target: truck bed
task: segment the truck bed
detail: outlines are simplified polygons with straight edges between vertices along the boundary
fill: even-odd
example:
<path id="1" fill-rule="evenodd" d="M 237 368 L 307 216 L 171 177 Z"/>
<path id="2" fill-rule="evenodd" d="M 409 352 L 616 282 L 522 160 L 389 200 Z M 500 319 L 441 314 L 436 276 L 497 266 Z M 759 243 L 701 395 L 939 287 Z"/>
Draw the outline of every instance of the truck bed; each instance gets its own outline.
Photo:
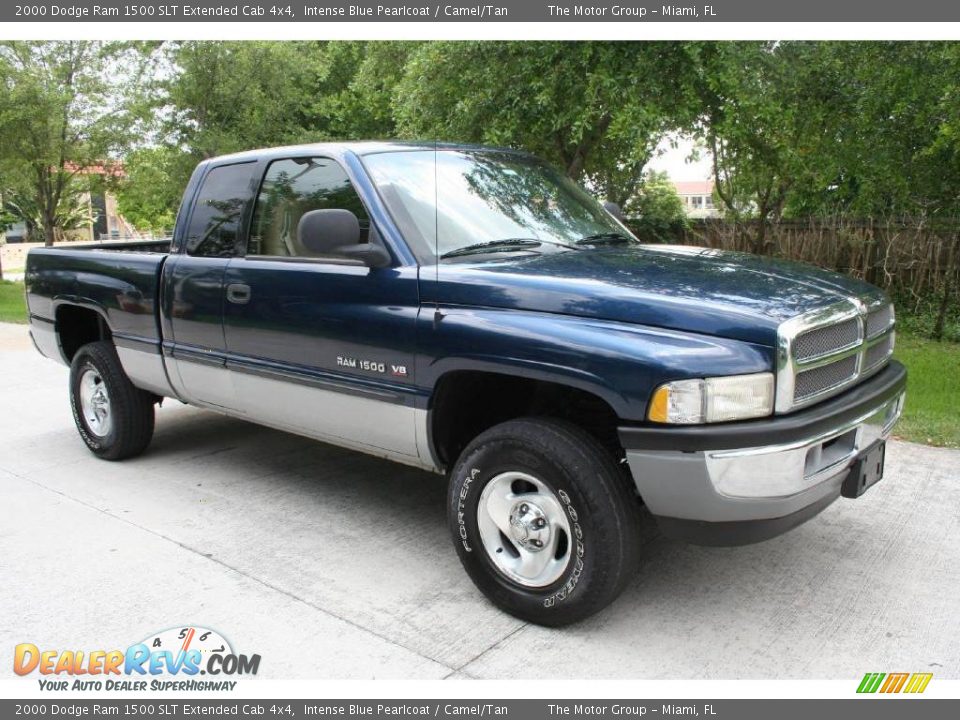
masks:
<path id="1" fill-rule="evenodd" d="M 64 303 L 96 310 L 104 319 L 115 335 L 159 346 L 160 334 L 155 305 L 158 297 L 160 273 L 169 251 L 170 240 L 90 244 L 37 248 L 30 251 L 27 258 L 25 279 L 28 308 L 33 324 L 58 322 L 57 308 Z M 44 355 L 50 355 L 50 348 L 40 347 Z"/>

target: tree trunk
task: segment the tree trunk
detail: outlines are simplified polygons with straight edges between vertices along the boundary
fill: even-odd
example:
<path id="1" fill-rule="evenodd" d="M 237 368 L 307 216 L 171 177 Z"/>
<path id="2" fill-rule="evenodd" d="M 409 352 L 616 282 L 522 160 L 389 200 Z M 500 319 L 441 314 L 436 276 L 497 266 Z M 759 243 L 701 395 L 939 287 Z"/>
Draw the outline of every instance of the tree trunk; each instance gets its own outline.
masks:
<path id="1" fill-rule="evenodd" d="M 764 254 L 766 242 L 767 220 L 765 212 L 761 212 L 758 220 L 756 237 L 754 247 L 754 254 Z"/>
<path id="2" fill-rule="evenodd" d="M 960 242 L 960 237 L 955 236 L 949 254 L 943 296 L 937 314 L 933 330 L 932 337 L 937 340 L 942 340 L 944 332 L 947 314 L 953 293 L 956 274 L 958 270 L 957 265 L 957 247 Z"/>
<path id="3" fill-rule="evenodd" d="M 752 252 L 755 254 L 764 254 L 766 242 L 768 216 L 769 210 L 768 205 L 769 195 L 769 191 L 761 197 L 758 192 L 758 215 L 756 225 L 756 234 L 754 239 Z"/>

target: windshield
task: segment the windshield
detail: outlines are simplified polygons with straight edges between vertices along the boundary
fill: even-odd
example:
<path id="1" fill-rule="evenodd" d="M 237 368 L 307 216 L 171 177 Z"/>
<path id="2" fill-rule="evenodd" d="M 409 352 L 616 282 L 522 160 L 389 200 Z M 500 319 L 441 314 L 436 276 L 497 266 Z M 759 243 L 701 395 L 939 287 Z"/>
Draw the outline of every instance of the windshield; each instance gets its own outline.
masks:
<path id="1" fill-rule="evenodd" d="M 531 252 L 568 252 L 585 238 L 613 234 L 632 237 L 598 202 L 572 181 L 535 158 L 505 151 L 440 149 L 391 152 L 365 156 L 364 161 L 390 212 L 413 251 L 421 261 L 434 262 L 437 257 L 459 257 L 471 254 L 483 254 L 498 251 Z"/>

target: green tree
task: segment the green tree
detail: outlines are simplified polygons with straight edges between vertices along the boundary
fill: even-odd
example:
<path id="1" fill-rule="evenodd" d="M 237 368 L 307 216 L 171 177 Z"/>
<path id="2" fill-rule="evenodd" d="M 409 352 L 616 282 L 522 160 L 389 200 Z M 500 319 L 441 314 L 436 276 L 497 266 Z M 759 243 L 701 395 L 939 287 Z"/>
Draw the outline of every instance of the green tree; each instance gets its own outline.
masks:
<path id="1" fill-rule="evenodd" d="M 62 190 L 52 221 L 59 237 L 71 231 L 90 227 L 95 219 L 90 217 L 88 202 L 89 186 L 81 179 L 71 179 Z M 29 192 L 23 193 L 12 191 L 5 198 L 4 205 L 6 212 L 16 221 L 21 221 L 26 225 L 28 242 L 41 242 L 46 241 L 45 224 L 51 221 L 45 217 L 45 208 L 38 204 L 36 197 Z"/>
<path id="2" fill-rule="evenodd" d="M 696 70 L 691 88 L 700 113 L 696 128 L 714 155 L 717 193 L 731 214 L 777 220 L 783 213 L 795 216 L 840 212 L 866 216 L 950 212 L 958 204 L 955 123 L 958 112 L 956 43 L 852 42 L 694 43 L 687 45 Z"/>
<path id="3" fill-rule="evenodd" d="M 644 240 L 658 242 L 678 241 L 688 226 L 687 218 L 683 202 L 666 172 L 648 171 L 643 177 L 643 181 L 637 192 L 624 207 L 624 212 L 630 221 L 630 227 Z"/>
<path id="4" fill-rule="evenodd" d="M 742 42 L 720 43 L 690 43 L 687 47 L 696 70 L 691 76 L 691 100 L 698 108 L 698 117 L 693 129 L 711 153 L 716 195 L 727 215 L 735 221 L 747 217 L 757 218 L 756 234 L 753 240 L 754 252 L 766 251 L 768 222 L 779 220 L 798 174 L 802 174 L 805 157 L 804 145 L 808 133 L 815 132 L 819 116 L 817 105 L 806 106 L 797 101 L 797 88 L 806 73 L 801 56 L 786 49 L 779 43 Z"/>
<path id="5" fill-rule="evenodd" d="M 410 57 L 423 43 L 402 41 L 361 42 L 330 42 L 323 46 L 322 62 L 324 69 L 314 105 L 311 110 L 315 123 L 324 130 L 325 136 L 334 139 L 370 139 L 395 137 L 397 132 L 394 114 L 396 89 L 403 76 Z"/>
<path id="6" fill-rule="evenodd" d="M 391 137 L 394 133 L 392 109 L 393 86 L 404 69 L 408 53 L 416 44 L 396 42 L 184 42 L 167 44 L 167 56 L 171 70 L 155 102 L 162 119 L 162 143 L 181 152 L 170 164 L 172 180 L 182 186 L 198 160 L 251 148 L 348 138 Z"/>
<path id="7" fill-rule="evenodd" d="M 74 215 L 78 178 L 87 168 L 109 162 L 138 136 L 142 122 L 144 106 L 137 101 L 140 76 L 150 48 L 132 43 L 71 42 L 28 42 L 10 41 L 0 44 L 0 174 L 8 184 L 6 194 L 8 209 L 17 208 L 33 216 L 48 246 L 69 228 L 65 225 Z"/>
<path id="8" fill-rule="evenodd" d="M 250 42 L 201 42 L 170 43 L 166 48 L 173 73 L 163 85 L 159 102 L 164 113 L 164 140 L 199 159 L 259 147 L 304 141 L 309 133 L 320 68 L 321 45 L 317 43 Z"/>
<path id="9" fill-rule="evenodd" d="M 638 188 L 643 168 L 664 132 L 682 120 L 679 77 L 686 72 L 687 59 L 677 43 L 527 42 L 435 42 L 421 45 L 411 54 L 400 82 L 396 85 L 393 103 L 399 132 L 408 137 L 483 143 L 522 148 L 554 162 L 570 177 L 587 184 L 612 201 L 624 204 Z"/>
<path id="10" fill-rule="evenodd" d="M 115 186 L 119 212 L 137 229 L 159 234 L 172 230 L 178 205 L 184 188 L 175 180 L 182 164 L 182 153 L 174 148 L 167 146 L 139 148 L 125 157 L 125 176 Z"/>
<path id="11" fill-rule="evenodd" d="M 819 172 L 794 202 L 806 212 L 844 210 L 863 216 L 955 215 L 960 205 L 960 171 L 956 125 L 960 112 L 958 45 L 954 43 L 859 42 L 855 43 L 818 43 L 819 76 L 830 72 L 830 92 L 823 116 L 829 120 L 828 131 L 816 148 Z"/>

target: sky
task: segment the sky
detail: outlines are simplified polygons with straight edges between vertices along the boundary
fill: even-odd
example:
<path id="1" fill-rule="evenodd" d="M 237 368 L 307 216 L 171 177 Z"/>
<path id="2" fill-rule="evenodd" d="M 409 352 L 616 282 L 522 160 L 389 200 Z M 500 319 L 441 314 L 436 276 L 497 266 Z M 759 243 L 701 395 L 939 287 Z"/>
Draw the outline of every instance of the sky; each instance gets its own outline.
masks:
<path id="1" fill-rule="evenodd" d="M 691 181 L 701 181 L 710 179 L 712 175 L 710 156 L 705 150 L 701 149 L 699 159 L 691 162 L 689 158 L 694 149 L 694 143 L 691 138 L 680 136 L 670 136 L 662 141 L 658 148 L 658 154 L 647 164 L 647 169 L 667 172 L 670 179 L 676 182 Z M 671 147 L 671 139 L 676 142 L 677 148 Z"/>

